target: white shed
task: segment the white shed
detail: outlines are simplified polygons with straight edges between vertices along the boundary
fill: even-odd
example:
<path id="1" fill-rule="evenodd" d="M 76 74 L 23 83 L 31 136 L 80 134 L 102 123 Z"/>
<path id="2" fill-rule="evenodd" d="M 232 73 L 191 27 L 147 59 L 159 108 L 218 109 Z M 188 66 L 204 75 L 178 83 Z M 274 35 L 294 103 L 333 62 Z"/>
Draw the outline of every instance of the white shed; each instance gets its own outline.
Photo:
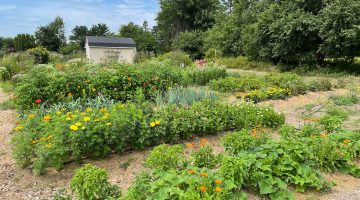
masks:
<path id="1" fill-rule="evenodd" d="M 87 36 L 85 45 L 86 53 L 86 58 L 92 63 L 98 64 L 101 63 L 117 62 L 120 63 L 133 63 L 135 58 L 136 52 L 136 45 L 133 39 L 129 38 L 113 37 L 105 37 L 91 36 Z"/>

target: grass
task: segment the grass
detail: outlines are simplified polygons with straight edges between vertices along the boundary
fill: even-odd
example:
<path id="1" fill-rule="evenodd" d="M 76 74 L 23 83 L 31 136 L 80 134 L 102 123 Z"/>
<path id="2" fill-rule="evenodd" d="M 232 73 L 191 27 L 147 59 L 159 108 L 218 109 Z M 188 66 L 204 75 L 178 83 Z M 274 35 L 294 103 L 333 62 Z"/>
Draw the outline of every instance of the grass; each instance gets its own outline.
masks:
<path id="1" fill-rule="evenodd" d="M 4 102 L 0 103 L 0 110 L 8 110 L 15 109 L 15 105 L 13 100 L 10 99 Z"/>
<path id="2" fill-rule="evenodd" d="M 5 82 L 0 81 L 0 88 L 2 88 L 3 92 L 8 93 L 9 93 L 13 92 L 15 88 L 14 84 L 10 81 L 3 81 Z"/>

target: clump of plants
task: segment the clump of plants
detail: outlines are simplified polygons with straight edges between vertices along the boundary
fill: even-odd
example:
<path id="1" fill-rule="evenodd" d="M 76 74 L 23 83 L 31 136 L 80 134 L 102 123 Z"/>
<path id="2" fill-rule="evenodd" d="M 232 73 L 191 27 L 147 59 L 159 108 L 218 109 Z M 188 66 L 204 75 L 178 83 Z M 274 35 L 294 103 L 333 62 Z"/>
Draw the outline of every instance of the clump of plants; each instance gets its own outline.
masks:
<path id="1" fill-rule="evenodd" d="M 71 188 L 75 193 L 78 199 L 83 200 L 87 200 L 110 199 L 115 199 L 121 197 L 121 192 L 117 186 L 111 184 L 108 180 L 108 176 L 107 172 L 103 169 L 94 166 L 89 164 L 88 164 L 83 167 L 75 171 L 75 174 L 71 181 Z"/>
<path id="2" fill-rule="evenodd" d="M 271 107 L 257 107 L 250 103 L 244 103 L 237 105 L 229 105 L 215 101 L 206 101 L 196 102 L 189 106 L 168 105 L 160 108 L 152 109 L 153 105 L 149 102 L 121 104 L 105 101 L 102 107 L 100 101 L 80 107 L 76 102 L 63 104 L 49 109 L 40 109 L 24 115 L 20 123 L 15 129 L 15 133 L 12 139 L 14 159 L 22 167 L 31 167 L 36 174 L 43 174 L 48 167 L 59 169 L 64 168 L 64 163 L 70 160 L 80 160 L 85 157 L 102 158 L 113 152 L 121 152 L 153 146 L 163 142 L 174 143 L 182 139 L 187 139 L 197 136 L 212 134 L 216 134 L 221 131 L 236 130 L 258 126 L 274 128 L 284 125 L 284 115 L 276 113 Z"/>
<path id="3" fill-rule="evenodd" d="M 329 99 L 334 102 L 335 105 L 340 106 L 349 106 L 355 104 L 359 102 L 359 98 L 357 93 L 353 92 L 352 92 L 345 95 L 331 95 Z"/>

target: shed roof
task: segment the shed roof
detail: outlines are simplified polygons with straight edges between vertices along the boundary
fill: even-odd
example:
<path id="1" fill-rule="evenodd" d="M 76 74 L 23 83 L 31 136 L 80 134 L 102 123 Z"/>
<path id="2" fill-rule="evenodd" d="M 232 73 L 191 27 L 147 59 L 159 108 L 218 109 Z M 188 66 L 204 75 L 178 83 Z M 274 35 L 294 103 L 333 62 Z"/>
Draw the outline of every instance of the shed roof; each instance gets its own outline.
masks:
<path id="1" fill-rule="evenodd" d="M 136 44 L 133 39 L 129 38 L 117 37 L 109 37 L 91 36 L 86 36 L 88 44 L 91 47 L 136 47 Z"/>

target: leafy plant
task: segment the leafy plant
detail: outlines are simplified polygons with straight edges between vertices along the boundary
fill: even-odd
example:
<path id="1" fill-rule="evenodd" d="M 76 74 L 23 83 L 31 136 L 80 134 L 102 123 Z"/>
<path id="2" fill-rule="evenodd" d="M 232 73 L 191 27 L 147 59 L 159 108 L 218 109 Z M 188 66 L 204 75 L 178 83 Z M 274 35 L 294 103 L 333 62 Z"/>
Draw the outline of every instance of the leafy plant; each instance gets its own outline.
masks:
<path id="1" fill-rule="evenodd" d="M 333 101 L 336 104 L 334 105 L 343 106 L 349 106 L 355 104 L 359 102 L 359 98 L 357 94 L 354 92 L 352 92 L 346 95 L 331 95 L 329 99 Z"/>
<path id="2" fill-rule="evenodd" d="M 209 146 L 203 146 L 198 150 L 194 150 L 192 153 L 192 157 L 194 160 L 194 166 L 201 168 L 206 168 L 211 169 L 215 167 L 219 162 L 221 157 L 221 155 L 216 155 L 213 153 L 213 149 Z"/>
<path id="3" fill-rule="evenodd" d="M 182 152 L 183 154 L 183 147 L 179 145 L 171 146 L 163 145 L 161 145 L 156 147 L 151 151 L 149 156 L 146 161 L 146 165 L 152 169 L 161 170 L 166 170 L 177 169 L 178 165 L 179 167 L 183 161 Z"/>
<path id="4" fill-rule="evenodd" d="M 41 46 L 33 48 L 27 50 L 27 52 L 35 57 L 35 63 L 38 64 L 47 64 L 49 60 L 49 53 L 47 49 Z"/>
<path id="5" fill-rule="evenodd" d="M 75 192 L 78 198 L 82 200 L 91 200 L 102 199 L 117 198 L 121 196 L 121 194 L 118 187 L 110 184 L 108 180 L 108 176 L 107 172 L 103 169 L 88 164 L 83 167 L 77 170 L 76 171 L 74 176 L 71 181 L 71 187 Z"/>

